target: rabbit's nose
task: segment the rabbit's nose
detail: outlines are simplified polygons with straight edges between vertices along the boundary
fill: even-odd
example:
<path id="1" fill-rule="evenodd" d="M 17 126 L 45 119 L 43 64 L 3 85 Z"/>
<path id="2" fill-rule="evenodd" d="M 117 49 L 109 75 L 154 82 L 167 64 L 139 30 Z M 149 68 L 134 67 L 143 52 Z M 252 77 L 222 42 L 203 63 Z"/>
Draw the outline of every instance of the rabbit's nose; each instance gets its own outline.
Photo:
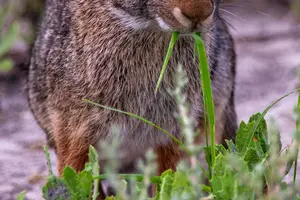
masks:
<path id="1" fill-rule="evenodd" d="M 177 11 L 175 9 L 182 11 L 180 12 L 188 19 L 194 23 L 200 23 L 206 19 L 213 13 L 214 7 L 212 0 L 173 0 L 171 1 L 174 7 L 175 7 L 174 11 L 176 12 Z"/>

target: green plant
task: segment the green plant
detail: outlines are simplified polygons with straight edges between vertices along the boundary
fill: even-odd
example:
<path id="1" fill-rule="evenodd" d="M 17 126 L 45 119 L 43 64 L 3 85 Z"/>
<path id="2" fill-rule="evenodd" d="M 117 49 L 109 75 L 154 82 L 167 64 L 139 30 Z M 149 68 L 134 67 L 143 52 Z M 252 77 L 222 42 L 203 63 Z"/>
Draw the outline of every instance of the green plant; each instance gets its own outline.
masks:
<path id="1" fill-rule="evenodd" d="M 267 131 L 267 125 L 263 118 L 264 114 L 258 113 L 251 117 L 248 123 L 242 122 L 239 129 L 235 144 L 231 141 L 227 141 L 228 149 L 226 149 L 221 145 L 216 145 L 216 159 L 213 168 L 213 177 L 209 180 L 209 185 L 205 185 L 203 179 L 203 169 L 199 164 L 193 166 L 186 162 L 181 162 L 176 172 L 169 170 L 165 172 L 160 176 L 154 176 L 150 174 L 117 174 L 114 172 L 98 175 L 93 174 L 93 166 L 98 165 L 92 157 L 96 158 L 97 154 L 91 146 L 90 155 L 90 163 L 88 163 L 84 171 L 77 175 L 69 166 L 65 170 L 62 178 L 54 178 L 52 174 L 44 188 L 44 196 L 46 199 L 59 199 L 57 195 L 54 197 L 52 193 L 59 194 L 62 199 L 89 199 L 92 193 L 87 191 L 92 187 L 93 180 L 108 180 L 114 173 L 114 178 L 113 185 L 117 195 L 107 199 L 152 199 L 156 200 L 179 199 L 238 199 L 293 199 L 292 197 L 296 195 L 297 187 L 288 186 L 283 180 L 286 173 L 290 168 L 288 163 L 294 162 L 297 150 L 300 143 L 299 139 L 295 138 L 296 143 L 283 152 L 279 151 L 281 147 L 279 133 L 275 125 L 271 126 L 271 130 Z M 83 194 L 77 187 L 81 179 L 76 179 L 82 173 L 90 175 L 85 176 L 88 181 L 84 195 L 79 198 L 77 193 Z M 157 185 L 157 189 L 156 196 L 152 198 L 142 195 L 147 189 L 148 184 L 145 184 L 146 180 L 150 183 Z M 207 156 L 207 162 L 211 165 L 211 146 L 204 148 Z M 253 138 L 248 142 L 248 136 L 252 131 L 255 126 L 256 128 Z M 187 146 L 193 156 L 202 148 L 192 151 L 193 147 Z M 113 144 L 108 151 L 114 151 L 117 146 Z M 185 112 L 180 112 L 181 119 L 186 118 Z M 190 137 L 188 133 L 188 127 L 185 127 L 185 136 Z M 131 194 L 126 194 L 126 187 L 130 188 Z M 141 169 L 152 168 L 153 163 L 149 166 L 145 167 Z M 269 193 L 264 190 L 265 185 Z M 51 191 L 52 196 L 50 198 L 49 191 Z M 55 192 L 56 191 L 64 191 L 63 193 Z M 189 123 L 181 123 L 185 126 Z M 134 184 L 126 184 L 129 182 Z"/>
<path id="2" fill-rule="evenodd" d="M 8 25 L 5 25 L 5 19 L 8 12 L 8 6 L 2 6 L 4 7 L 0 7 L 0 73 L 3 72 L 7 72 L 13 69 L 13 61 L 9 58 L 4 57 L 6 56 L 6 55 L 12 47 L 18 36 L 18 28 L 19 30 L 17 23 L 12 23 Z"/>
<path id="3" fill-rule="evenodd" d="M 143 118 L 132 113 L 122 111 L 95 103 L 86 99 L 84 101 L 90 104 L 133 117 L 150 125 L 168 135 L 189 154 L 189 161 L 181 161 L 176 171 L 168 170 L 159 176 L 155 176 L 153 169 L 157 166 L 153 162 L 154 156 L 152 152 L 147 153 L 145 162 L 140 162 L 140 170 L 144 174 L 117 174 L 117 161 L 118 137 L 114 136 L 111 144 L 102 144 L 104 155 L 107 155 L 108 167 L 104 169 L 104 174 L 99 174 L 97 154 L 93 147 L 90 147 L 89 160 L 84 170 L 77 175 L 71 167 L 66 167 L 61 178 L 55 177 L 51 170 L 49 154 L 45 148 L 49 167 L 49 176 L 43 190 L 44 198 L 48 200 L 57 199 L 96 199 L 98 192 L 98 186 L 99 180 L 107 180 L 115 190 L 117 196 L 107 197 L 108 200 L 130 199 L 175 200 L 185 199 L 189 200 L 198 199 L 206 200 L 211 199 L 223 200 L 256 199 L 299 199 L 299 186 L 296 182 L 296 167 L 294 171 L 294 182 L 292 186 L 284 182 L 285 175 L 290 171 L 292 164 L 297 162 L 298 148 L 300 144 L 300 132 L 299 128 L 300 120 L 300 102 L 297 107 L 297 128 L 293 144 L 283 151 L 280 141 L 280 134 L 274 123 L 268 129 L 264 117 L 272 107 L 291 93 L 277 100 L 264 111 L 253 115 L 247 123 L 242 122 L 237 132 L 236 143 L 232 141 L 226 141 L 228 148 L 214 143 L 214 109 L 208 67 L 203 43 L 199 35 L 193 34 L 196 41 L 196 52 L 200 61 L 199 68 L 201 79 L 205 108 L 208 114 L 207 119 L 212 143 L 197 147 L 193 142 L 195 135 L 193 124 L 188 115 L 188 105 L 182 92 L 185 85 L 188 80 L 180 66 L 177 76 L 176 87 L 172 94 L 177 101 L 178 109 L 177 117 L 180 123 L 185 140 L 181 141 L 173 136 L 166 130 Z M 200 162 L 194 162 L 200 153 L 205 153 L 208 170 L 204 168 Z M 147 192 L 150 183 L 156 185 L 156 193 L 154 197 L 149 197 Z M 170 58 L 172 50 L 169 50 L 166 60 Z M 178 36 L 173 35 L 173 42 L 177 40 Z M 167 60 L 161 74 L 166 70 Z M 209 180 L 206 185 L 205 179 Z M 173 43 L 169 47 L 174 47 Z"/>

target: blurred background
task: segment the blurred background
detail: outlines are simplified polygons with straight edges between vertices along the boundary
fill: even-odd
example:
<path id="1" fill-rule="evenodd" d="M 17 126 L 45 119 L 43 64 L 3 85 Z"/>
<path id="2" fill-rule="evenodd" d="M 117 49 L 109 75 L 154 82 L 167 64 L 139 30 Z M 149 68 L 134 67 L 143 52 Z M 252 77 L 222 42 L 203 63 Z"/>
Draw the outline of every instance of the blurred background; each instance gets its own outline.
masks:
<path id="1" fill-rule="evenodd" d="M 41 187 L 47 174 L 46 162 L 42 147 L 45 143 L 45 136 L 36 123 L 27 105 L 26 88 L 26 79 L 32 46 L 38 30 L 38 26 L 43 9 L 44 0 L 0 0 L 0 199 L 8 200 L 14 199 L 19 192 L 27 190 L 27 199 L 41 199 Z M 297 71 L 300 65 L 300 0 L 225 0 L 220 10 L 229 25 L 236 43 L 237 63 L 236 107 L 239 120 L 248 120 L 253 113 L 262 111 L 275 100 L 287 93 L 299 87 L 299 78 Z M 285 146 L 289 144 L 295 127 L 295 118 L 293 111 L 298 96 L 295 94 L 281 102 L 271 110 L 267 118 L 269 122 L 272 117 L 280 127 L 282 141 Z M 51 151 L 53 166 L 55 166 L 55 154 Z M 287 181 L 292 180 L 289 175 Z"/>

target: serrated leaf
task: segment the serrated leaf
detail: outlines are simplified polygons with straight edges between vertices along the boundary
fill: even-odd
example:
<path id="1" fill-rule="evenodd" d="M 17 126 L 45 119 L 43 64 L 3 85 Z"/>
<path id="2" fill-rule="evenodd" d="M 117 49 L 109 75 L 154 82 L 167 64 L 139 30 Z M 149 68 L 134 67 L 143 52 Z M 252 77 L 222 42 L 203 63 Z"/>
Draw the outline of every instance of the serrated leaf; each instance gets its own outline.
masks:
<path id="1" fill-rule="evenodd" d="M 214 175 L 211 181 L 212 190 L 213 190 L 215 195 L 220 198 L 222 197 L 226 199 L 228 199 L 229 198 L 225 198 L 223 194 L 225 191 L 224 187 L 225 179 L 228 178 L 232 177 L 233 176 L 228 176 L 228 170 L 226 169 L 225 162 L 225 156 L 221 154 L 219 154 L 216 158 L 216 160 L 214 168 Z M 230 182 L 232 183 L 228 186 L 232 187 L 231 190 L 232 192 L 233 190 L 233 182 Z M 231 196 L 233 195 L 230 195 L 231 191 L 227 194 Z"/>
<path id="2" fill-rule="evenodd" d="M 26 191 L 22 191 L 22 192 L 18 194 L 16 199 L 19 200 L 24 200 L 25 199 Z"/>
<path id="3" fill-rule="evenodd" d="M 262 152 L 265 153 L 269 150 L 269 146 L 267 142 L 268 138 L 267 137 L 268 135 L 267 126 L 266 122 L 261 113 L 258 113 L 250 117 L 249 123 L 253 122 L 257 123 L 256 122 L 260 120 L 260 122 L 258 124 L 254 134 L 255 138 L 256 138 L 260 145 L 258 145 L 262 148 Z"/>
<path id="4" fill-rule="evenodd" d="M 174 180 L 172 186 L 172 191 L 171 196 L 173 197 L 175 196 L 179 196 L 185 193 L 190 194 L 194 193 L 193 192 L 193 188 L 192 188 L 190 180 L 187 178 L 189 177 L 187 173 L 188 172 L 186 172 L 179 170 L 174 174 Z"/>
<path id="5" fill-rule="evenodd" d="M 225 200 L 231 200 L 234 194 L 234 189 L 236 180 L 235 180 L 233 175 L 230 171 L 230 170 L 226 168 L 225 163 L 225 156 L 221 154 L 220 154 L 216 157 L 216 161 L 214 167 L 214 175 L 211 181 L 210 180 L 212 188 L 213 192 L 213 193 L 216 197 L 216 199 Z"/>
<path id="6" fill-rule="evenodd" d="M 162 174 L 161 177 L 162 182 L 161 184 L 160 191 L 159 200 L 167 200 L 171 198 L 172 189 L 172 185 L 174 180 L 174 174 L 172 170 L 168 170 Z"/>
<path id="7" fill-rule="evenodd" d="M 248 147 L 252 140 L 248 140 L 249 135 L 254 125 L 254 122 L 246 124 L 244 121 L 242 121 L 239 128 L 237 132 L 236 141 L 236 146 L 238 151 L 241 155 L 245 155 L 244 154 L 246 150 L 245 146 L 246 147 Z"/>
<path id="8" fill-rule="evenodd" d="M 248 148 L 244 156 L 244 160 L 247 164 L 250 171 L 251 171 L 255 168 L 256 164 L 257 164 L 261 161 L 261 157 L 257 154 L 257 150 L 256 150 L 252 148 L 249 149 Z"/>
<path id="9" fill-rule="evenodd" d="M 98 162 L 98 154 L 96 150 L 93 146 L 90 146 L 89 149 L 89 162 L 95 163 L 93 162 Z"/>
<path id="10" fill-rule="evenodd" d="M 74 198 L 72 198 L 72 193 L 70 190 L 70 189 L 65 181 L 58 178 L 54 176 L 49 176 L 46 183 L 43 187 L 42 189 L 43 193 L 43 197 L 47 200 L 60 200 L 58 199 L 65 200 L 74 200 Z"/>
<path id="11" fill-rule="evenodd" d="M 254 200 L 254 192 L 248 186 L 240 185 L 244 183 L 239 182 L 239 177 L 244 175 L 246 173 L 250 173 L 247 166 L 247 163 L 238 156 L 239 155 L 227 154 L 225 155 L 219 154 L 216 159 L 216 162 L 214 166 L 214 177 L 210 180 L 212 189 L 214 195 L 216 200 L 234 200 L 241 199 Z"/>
<path id="12" fill-rule="evenodd" d="M 247 144 L 247 145 L 243 147 L 241 152 L 244 153 L 248 147 L 248 143 L 249 145 L 250 143 L 253 138 L 255 134 L 256 129 L 260 126 L 259 125 L 264 118 L 264 116 L 268 113 L 271 108 L 279 102 L 281 101 L 292 94 L 297 91 L 298 93 L 298 90 L 296 90 L 294 91 L 289 93 L 285 95 L 278 99 L 270 105 L 264 110 L 262 114 L 258 115 L 255 123 L 253 127 L 249 133 L 248 137 L 246 139 L 245 144 Z"/>
<path id="13" fill-rule="evenodd" d="M 255 149 L 257 155 L 261 158 L 262 158 L 269 149 L 269 145 L 267 142 L 267 126 L 262 114 L 258 113 L 250 117 L 248 125 L 244 122 L 241 123 L 239 128 L 237 132 L 236 142 L 236 146 L 239 153 L 243 156 L 249 148 Z"/>

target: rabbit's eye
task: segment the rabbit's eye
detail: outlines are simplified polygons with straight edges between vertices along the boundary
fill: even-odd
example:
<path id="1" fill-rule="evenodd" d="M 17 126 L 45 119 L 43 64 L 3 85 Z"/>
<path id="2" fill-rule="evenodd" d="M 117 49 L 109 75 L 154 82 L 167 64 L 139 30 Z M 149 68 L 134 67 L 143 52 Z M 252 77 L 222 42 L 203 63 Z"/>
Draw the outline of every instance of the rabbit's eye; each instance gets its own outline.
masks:
<path id="1" fill-rule="evenodd" d="M 131 28 L 137 30 L 141 29 L 145 29 L 149 27 L 151 23 L 151 19 L 150 19 L 146 4 L 147 4 L 148 0 L 114 0 L 113 3 L 114 8 L 110 11 L 118 18 L 118 20 L 123 26 Z"/>
<path id="2" fill-rule="evenodd" d="M 148 17 L 148 13 L 147 4 L 148 0 L 114 0 L 113 3 L 113 4 L 115 8 L 123 10 L 129 14 L 136 17 Z"/>

